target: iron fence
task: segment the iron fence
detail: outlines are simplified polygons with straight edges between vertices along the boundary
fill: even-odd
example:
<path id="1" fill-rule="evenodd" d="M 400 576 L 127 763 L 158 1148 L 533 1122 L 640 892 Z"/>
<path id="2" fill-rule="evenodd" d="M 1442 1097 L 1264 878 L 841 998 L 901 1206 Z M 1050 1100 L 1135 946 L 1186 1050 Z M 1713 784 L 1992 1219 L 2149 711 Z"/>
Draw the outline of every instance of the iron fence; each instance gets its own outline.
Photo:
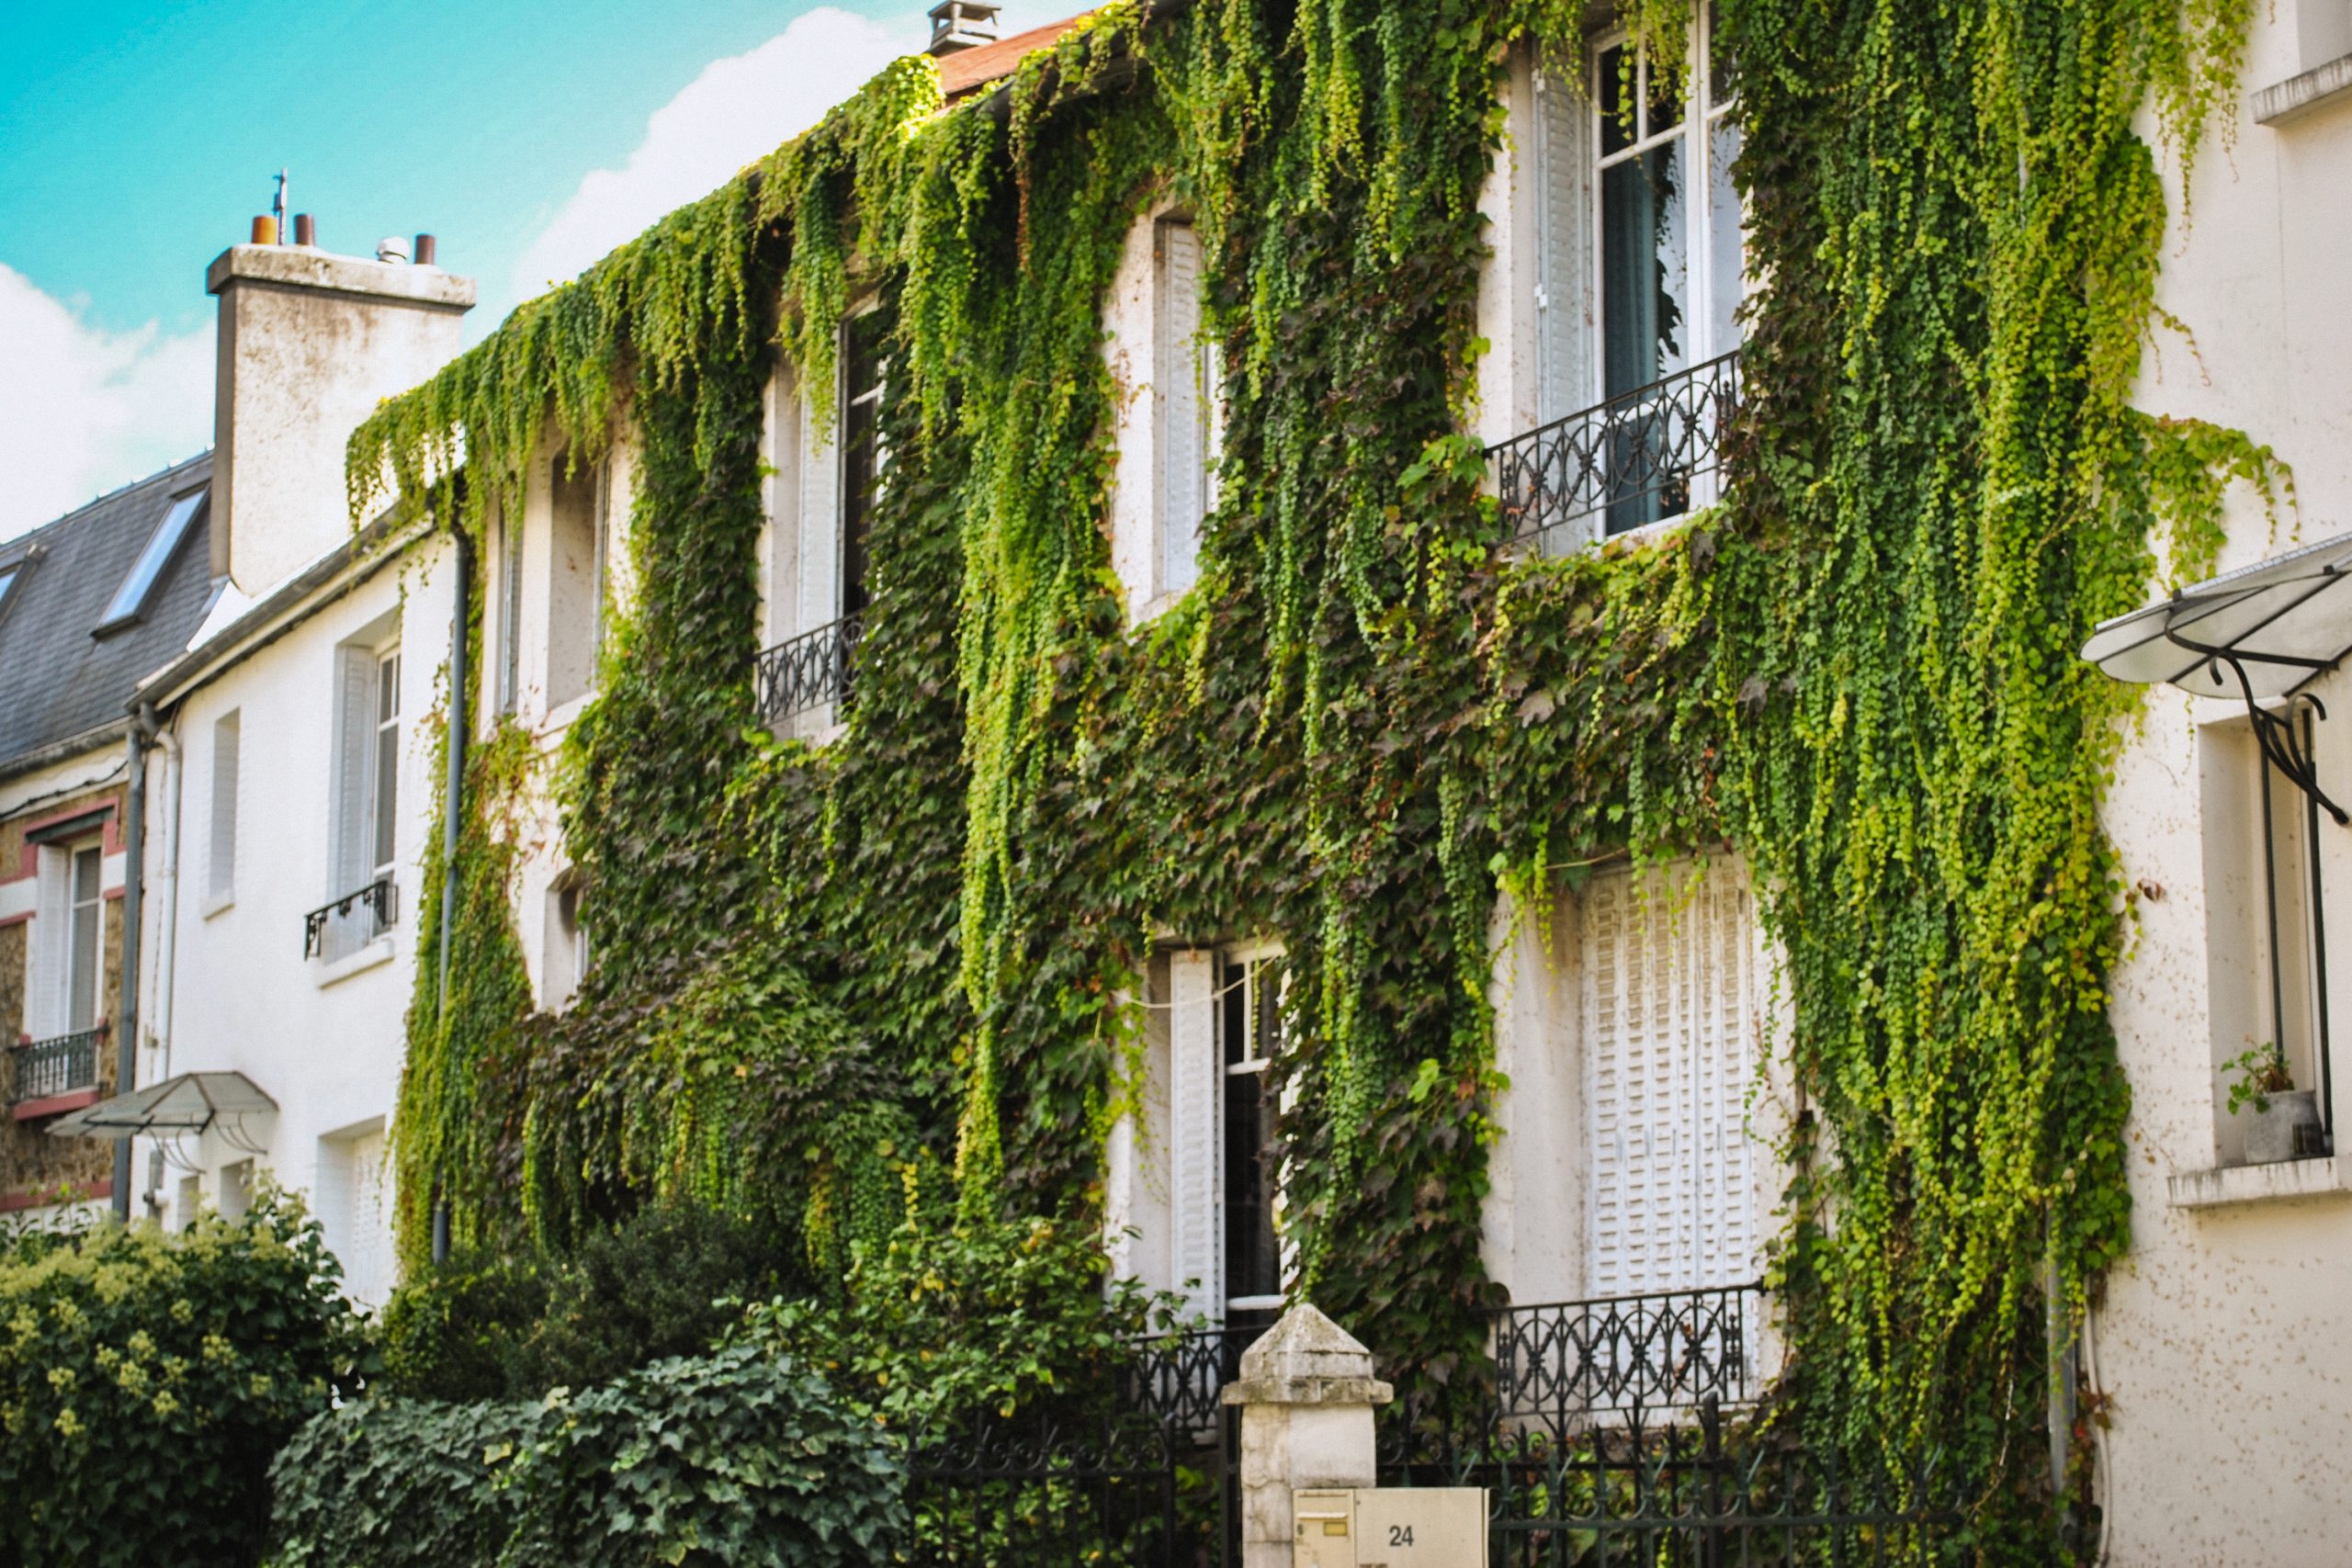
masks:
<path id="1" fill-rule="evenodd" d="M 755 668 L 755 701 L 760 717 L 770 726 L 828 703 L 843 705 L 850 698 L 854 651 L 862 633 L 862 616 L 850 615 L 772 647 L 759 655 Z"/>
<path id="2" fill-rule="evenodd" d="M 1518 1424 L 1540 1424 L 1555 1435 L 1566 1435 L 1601 1419 L 1642 1419 L 1655 1412 L 1693 1411 L 1705 1402 L 1730 1407 L 1751 1403 L 1761 1392 L 1754 1336 L 1760 1324 L 1760 1283 L 1507 1307 L 1492 1314 L 1497 1419 Z"/>
<path id="3" fill-rule="evenodd" d="M 1487 453 L 1511 539 L 1535 539 L 1550 548 L 1563 527 L 1600 515 L 1610 536 L 1680 514 L 1702 499 L 1702 483 L 1719 472 L 1724 441 L 1741 398 L 1736 350 L 1488 447 Z"/>
<path id="4" fill-rule="evenodd" d="M 100 1048 L 107 1031 L 103 1022 L 93 1028 L 13 1047 L 11 1053 L 15 1067 L 12 1101 L 17 1104 L 52 1098 L 97 1086 Z"/>
<path id="5" fill-rule="evenodd" d="M 384 875 L 309 913 L 305 918 L 304 957 L 338 956 L 364 945 L 394 924 L 397 912 L 397 886 L 392 878 Z"/>
<path id="6" fill-rule="evenodd" d="M 1121 1372 L 1123 1404 L 1200 1442 L 1213 1440 L 1221 1416 L 1220 1393 L 1226 1384 L 1238 1379 L 1240 1357 L 1272 1325 L 1252 1319 L 1148 1337 L 1136 1345 L 1136 1355 Z"/>

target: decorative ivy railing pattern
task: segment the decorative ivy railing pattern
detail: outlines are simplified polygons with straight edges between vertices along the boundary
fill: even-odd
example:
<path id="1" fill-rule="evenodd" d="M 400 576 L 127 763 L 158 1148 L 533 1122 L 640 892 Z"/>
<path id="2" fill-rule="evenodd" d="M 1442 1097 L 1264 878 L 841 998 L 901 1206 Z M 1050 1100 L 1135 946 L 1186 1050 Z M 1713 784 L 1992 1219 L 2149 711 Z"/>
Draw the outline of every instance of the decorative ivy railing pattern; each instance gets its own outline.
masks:
<path id="1" fill-rule="evenodd" d="M 1719 472 L 1724 437 L 1740 400 L 1739 355 L 1736 350 L 1488 447 L 1486 453 L 1512 539 L 1536 538 L 1601 513 L 1604 534 L 1615 534 L 1680 514 L 1692 507 L 1699 481 Z"/>
<path id="2" fill-rule="evenodd" d="M 108 1030 L 103 1023 L 96 1027 L 17 1046 L 11 1052 L 15 1068 L 12 1103 L 25 1103 L 96 1087 L 98 1080 L 99 1047 Z"/>
<path id="3" fill-rule="evenodd" d="M 363 917 L 356 931 L 341 931 L 340 941 L 345 951 L 368 942 L 395 923 L 397 913 L 397 886 L 390 876 L 383 876 L 311 912 L 305 917 L 304 958 L 322 956 L 327 951 L 331 925 L 338 928 L 358 910 Z"/>
<path id="4" fill-rule="evenodd" d="M 772 647 L 759 656 L 755 671 L 755 700 L 761 719 L 771 725 L 828 703 L 843 704 L 849 699 L 854 654 L 862 631 L 862 616 L 850 615 Z"/>

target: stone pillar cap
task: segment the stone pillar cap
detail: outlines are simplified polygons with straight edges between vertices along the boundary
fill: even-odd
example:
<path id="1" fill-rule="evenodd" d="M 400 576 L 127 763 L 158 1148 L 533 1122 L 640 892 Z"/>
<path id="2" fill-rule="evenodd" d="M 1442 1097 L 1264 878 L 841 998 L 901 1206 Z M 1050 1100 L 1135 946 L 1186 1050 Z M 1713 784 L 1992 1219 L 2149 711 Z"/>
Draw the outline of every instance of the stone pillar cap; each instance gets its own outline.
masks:
<path id="1" fill-rule="evenodd" d="M 1271 1330 L 1242 1354 L 1239 1379 L 1221 1391 L 1225 1404 L 1338 1405 L 1377 1406 L 1393 1399 L 1392 1386 L 1374 1377 L 1374 1360 L 1368 1349 L 1312 1304 L 1303 1303 L 1288 1310 Z"/>

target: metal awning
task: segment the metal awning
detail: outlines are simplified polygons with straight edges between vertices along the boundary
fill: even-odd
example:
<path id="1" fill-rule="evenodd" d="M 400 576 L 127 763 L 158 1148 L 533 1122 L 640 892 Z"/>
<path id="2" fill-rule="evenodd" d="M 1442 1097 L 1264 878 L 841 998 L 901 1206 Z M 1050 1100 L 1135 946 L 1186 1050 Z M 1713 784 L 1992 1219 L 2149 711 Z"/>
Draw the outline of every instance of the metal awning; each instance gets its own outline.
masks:
<path id="1" fill-rule="evenodd" d="M 2325 709 L 2306 688 L 2352 651 L 2352 533 L 2324 540 L 2175 592 L 2169 599 L 2099 625 L 2080 655 L 2119 681 L 2145 683 L 2165 682 L 2199 696 L 2243 698 L 2266 759 L 2342 824 L 2352 821 L 2317 785 L 2308 728 L 2294 722 L 2297 707 L 2324 720 Z"/>
<path id="2" fill-rule="evenodd" d="M 224 1122 L 232 1125 L 246 1115 L 277 1111 L 277 1102 L 239 1071 L 186 1073 L 130 1093 L 105 1100 L 59 1118 L 47 1129 L 51 1135 L 125 1139 L 135 1136 L 201 1134 Z"/>

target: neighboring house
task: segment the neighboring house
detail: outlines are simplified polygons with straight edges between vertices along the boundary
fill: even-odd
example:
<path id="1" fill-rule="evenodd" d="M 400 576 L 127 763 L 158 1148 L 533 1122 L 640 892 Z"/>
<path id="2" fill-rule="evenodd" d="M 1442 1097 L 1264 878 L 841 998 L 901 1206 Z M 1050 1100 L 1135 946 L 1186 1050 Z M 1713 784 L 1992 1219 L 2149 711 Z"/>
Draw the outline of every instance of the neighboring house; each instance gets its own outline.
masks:
<path id="1" fill-rule="evenodd" d="M 182 649 L 211 600 L 207 547 L 211 458 L 204 455 L 119 490 L 31 533 L 0 544 L 0 1027 L 9 1046 L 5 1079 L 8 1115 L 0 1123 L 0 1211 L 53 1220 L 113 1196 L 116 1171 L 106 1145 L 45 1135 L 59 1117 L 108 1094 L 118 1082 L 129 717 L 124 700 L 138 677 Z"/>
<path id="2" fill-rule="evenodd" d="M 2179 620 L 2177 635 L 2236 652 L 2268 718 L 2255 720 L 2232 667 L 2158 641 L 2155 661 L 2117 671 L 2147 681 L 2144 717 L 2132 727 L 2104 817 L 2135 899 L 2134 934 L 2112 985 L 2120 1057 L 2132 1082 L 2132 1256 L 2109 1280 L 2084 1348 L 2111 1405 L 2099 1450 L 2113 1562 L 2351 1562 L 2337 1504 L 2352 1486 L 2352 1368 L 2340 1350 L 2352 1332 L 2352 1158 L 2343 1151 L 2352 1016 L 2352 830 L 2290 778 L 2296 747 L 2262 754 L 2256 722 L 2307 743 L 2319 794 L 2352 805 L 2352 592 L 2339 586 L 2305 598 L 2352 563 L 2352 321 L 2331 308 L 2352 232 L 2352 5 L 2301 0 L 2256 14 L 2230 152 L 2203 159 L 2186 191 L 2171 159 L 2164 164 L 2171 212 L 2156 301 L 2190 336 L 2164 332 L 2144 356 L 2135 401 L 2147 411 L 2245 429 L 2292 469 L 2294 499 L 2274 521 L 2243 486 L 2231 498 L 2221 570 L 2270 568 L 2290 585 L 2242 612 Z M 2315 1123 L 2258 1164 L 2251 1107 L 2232 1112 L 2233 1061 L 2276 1043 Z M 2264 652 L 2317 659 L 2325 670 L 2263 662 Z"/>
<path id="3" fill-rule="evenodd" d="M 108 706 L 141 714 L 149 811 L 143 865 L 141 1044 L 136 1090 L 81 1111 L 65 1124 L 102 1137 L 137 1136 L 147 1215 L 183 1227 L 205 1203 L 237 1213 L 261 1174 L 309 1194 L 356 1301 L 377 1304 L 391 1288 L 386 1133 L 401 1073 L 436 749 L 416 720 L 432 708 L 449 646 L 453 552 L 445 535 L 394 534 L 384 522 L 354 534 L 342 481 L 345 439 L 380 398 L 424 378 L 455 352 L 473 283 L 394 253 L 371 261 L 293 245 L 237 245 L 212 264 L 207 285 L 220 299 L 221 354 L 209 552 L 189 552 L 199 585 L 209 566 L 220 590 L 210 612 L 113 680 Z"/>

